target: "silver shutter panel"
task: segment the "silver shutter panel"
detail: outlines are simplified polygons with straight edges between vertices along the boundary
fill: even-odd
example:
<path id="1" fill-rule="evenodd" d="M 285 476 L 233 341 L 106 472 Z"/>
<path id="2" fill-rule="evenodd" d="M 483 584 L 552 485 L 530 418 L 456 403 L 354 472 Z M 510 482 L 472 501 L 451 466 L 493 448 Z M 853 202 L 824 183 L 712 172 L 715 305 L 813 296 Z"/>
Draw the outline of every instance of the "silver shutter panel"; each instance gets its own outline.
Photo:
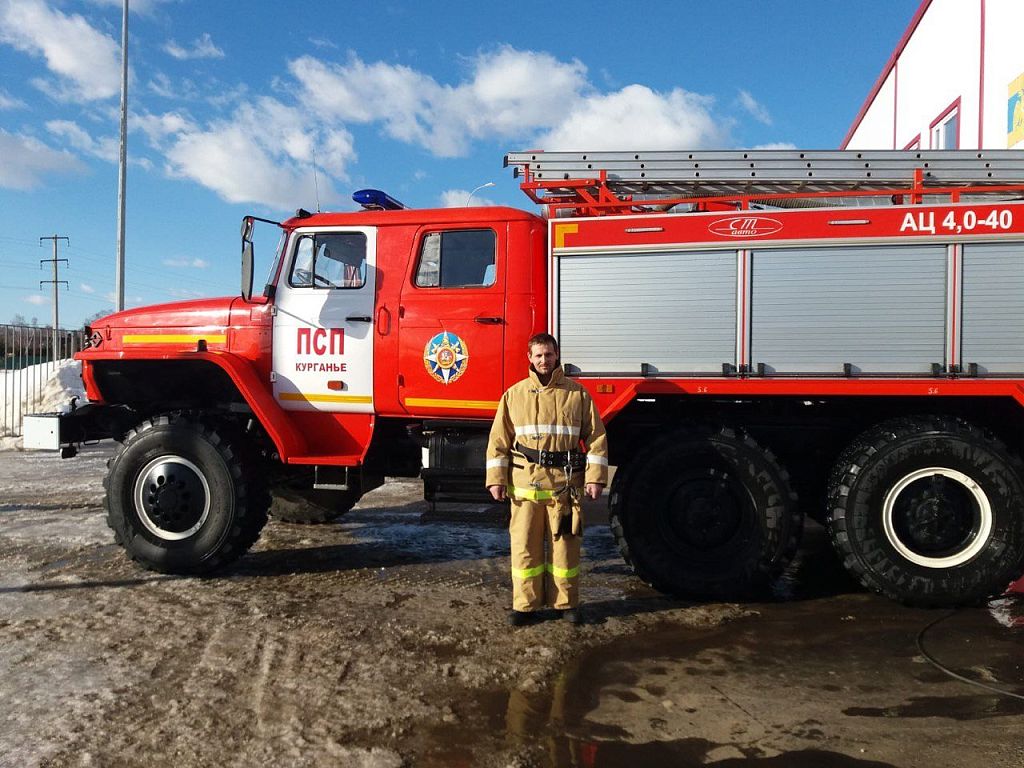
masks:
<path id="1" fill-rule="evenodd" d="M 563 360 L 587 373 L 639 373 L 642 362 L 651 365 L 653 373 L 720 372 L 723 364 L 735 362 L 737 257 L 735 251 L 669 251 L 665 252 L 593 254 L 559 256 L 558 332 Z"/>
<path id="2" fill-rule="evenodd" d="M 755 250 L 752 259 L 752 364 L 765 363 L 767 373 L 841 373 L 845 362 L 852 365 L 852 373 L 930 373 L 932 363 L 944 363 L 947 251 L 944 245 L 901 245 Z"/>
<path id="3" fill-rule="evenodd" d="M 980 373 L 1024 373 L 1024 246 L 1019 243 L 969 244 L 963 246 L 962 360 L 964 364 L 978 363 Z"/>

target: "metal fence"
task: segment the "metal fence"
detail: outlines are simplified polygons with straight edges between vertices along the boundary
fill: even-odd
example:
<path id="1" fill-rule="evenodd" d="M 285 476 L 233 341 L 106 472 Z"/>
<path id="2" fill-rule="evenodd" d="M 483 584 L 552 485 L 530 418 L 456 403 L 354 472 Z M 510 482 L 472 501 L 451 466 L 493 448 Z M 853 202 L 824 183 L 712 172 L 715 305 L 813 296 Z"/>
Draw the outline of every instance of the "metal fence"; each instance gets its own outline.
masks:
<path id="1" fill-rule="evenodd" d="M 50 383 L 53 373 L 85 345 L 84 330 L 70 330 L 14 325 L 0 325 L 0 437 L 16 437 L 21 435 L 23 415 L 44 409 L 46 402 L 46 395 L 56 388 Z"/>

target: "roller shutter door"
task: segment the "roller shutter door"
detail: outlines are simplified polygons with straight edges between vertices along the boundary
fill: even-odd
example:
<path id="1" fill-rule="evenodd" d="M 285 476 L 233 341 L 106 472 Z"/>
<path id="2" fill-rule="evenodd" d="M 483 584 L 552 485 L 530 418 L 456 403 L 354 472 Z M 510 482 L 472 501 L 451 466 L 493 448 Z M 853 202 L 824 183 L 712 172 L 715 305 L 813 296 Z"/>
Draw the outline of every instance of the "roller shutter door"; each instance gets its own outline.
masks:
<path id="1" fill-rule="evenodd" d="M 851 363 L 853 373 L 919 374 L 930 372 L 932 363 L 944 363 L 947 251 L 943 245 L 907 245 L 755 250 L 752 257 L 752 364 L 765 363 L 767 373 L 842 373 L 844 363 Z"/>

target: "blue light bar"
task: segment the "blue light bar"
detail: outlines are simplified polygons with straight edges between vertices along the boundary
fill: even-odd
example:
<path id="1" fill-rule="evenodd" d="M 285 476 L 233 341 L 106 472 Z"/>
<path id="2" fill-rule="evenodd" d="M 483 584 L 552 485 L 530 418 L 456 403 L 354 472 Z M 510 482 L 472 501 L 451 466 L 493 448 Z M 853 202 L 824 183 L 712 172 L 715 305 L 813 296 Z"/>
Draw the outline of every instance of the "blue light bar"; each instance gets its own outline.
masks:
<path id="1" fill-rule="evenodd" d="M 374 189 L 363 189 L 354 192 L 352 196 L 353 200 L 364 208 L 370 210 L 405 210 L 406 206 L 382 191 Z"/>

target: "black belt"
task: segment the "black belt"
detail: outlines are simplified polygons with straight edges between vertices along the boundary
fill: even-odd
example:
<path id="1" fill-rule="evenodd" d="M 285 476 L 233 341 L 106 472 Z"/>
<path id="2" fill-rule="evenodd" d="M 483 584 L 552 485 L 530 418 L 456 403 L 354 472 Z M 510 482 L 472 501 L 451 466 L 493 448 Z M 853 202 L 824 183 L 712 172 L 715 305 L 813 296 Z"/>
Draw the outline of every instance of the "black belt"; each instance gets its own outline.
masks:
<path id="1" fill-rule="evenodd" d="M 586 455 L 579 450 L 558 451 L 534 450 L 516 443 L 513 450 L 521 454 L 531 462 L 547 468 L 555 468 L 564 469 L 568 466 L 573 472 L 584 470 L 586 463 Z"/>

